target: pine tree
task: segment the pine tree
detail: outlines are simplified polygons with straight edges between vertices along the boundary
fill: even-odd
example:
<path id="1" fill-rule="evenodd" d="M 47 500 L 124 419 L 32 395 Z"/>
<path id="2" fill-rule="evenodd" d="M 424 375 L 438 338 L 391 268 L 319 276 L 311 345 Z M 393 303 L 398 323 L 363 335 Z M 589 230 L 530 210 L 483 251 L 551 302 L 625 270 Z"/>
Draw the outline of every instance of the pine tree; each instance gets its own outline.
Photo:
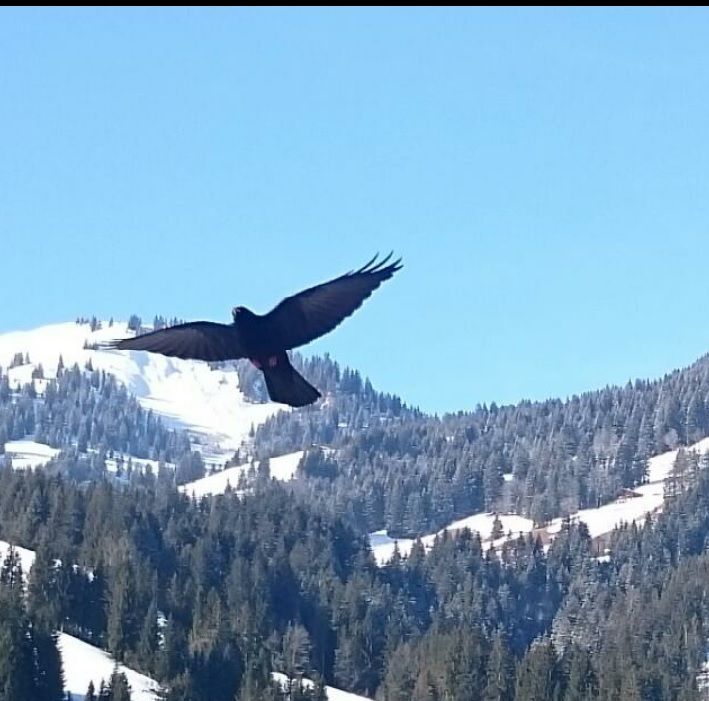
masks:
<path id="1" fill-rule="evenodd" d="M 555 654 L 551 641 L 543 640 L 534 643 L 521 661 L 516 682 L 515 701 L 552 701 L 559 698 L 559 684 Z"/>
<path id="2" fill-rule="evenodd" d="M 136 635 L 136 594 L 135 590 L 136 580 L 134 572 L 126 553 L 120 552 L 116 554 L 117 562 L 110 570 L 108 607 L 107 616 L 107 641 L 109 649 L 120 659 L 132 648 Z"/>
<path id="3" fill-rule="evenodd" d="M 87 692 L 84 698 L 84 701 L 97 701 L 97 696 L 95 692 L 95 688 L 93 682 L 94 681 L 90 681 L 88 687 Z"/>
<path id="4" fill-rule="evenodd" d="M 588 701 L 596 697 L 597 689 L 597 684 L 589 653 L 583 648 L 576 645 L 572 645 L 567 653 L 565 662 L 568 669 L 568 679 L 564 701 Z"/>
<path id="5" fill-rule="evenodd" d="M 119 671 L 117 665 L 113 671 L 108 685 L 109 697 L 110 701 L 131 701 L 131 690 L 127 680 L 126 676 L 123 672 Z"/>
<path id="6" fill-rule="evenodd" d="M 0 570 L 0 584 L 7 588 L 7 590 L 16 594 L 21 593 L 23 588 L 23 574 L 20 554 L 15 547 L 11 545 L 8 549 Z"/>
<path id="7" fill-rule="evenodd" d="M 281 647 L 281 652 L 279 661 L 282 666 L 281 671 L 291 680 L 296 679 L 300 679 L 310 670 L 310 657 L 312 646 L 309 635 L 306 629 L 300 624 L 289 624 L 283 636 Z"/>
<path id="8" fill-rule="evenodd" d="M 147 669 L 152 671 L 154 663 L 159 647 L 158 613 L 156 597 L 153 596 L 142 626 L 138 643 L 138 655 L 145 665 Z"/>
<path id="9" fill-rule="evenodd" d="M 241 688 L 238 695 L 235 700 L 242 701 L 280 701 L 282 696 L 274 684 L 265 670 L 260 668 L 250 668 L 244 676 Z"/>
<path id="10" fill-rule="evenodd" d="M 411 645 L 406 642 L 397 647 L 389 657 L 387 669 L 381 688 L 381 695 L 389 701 L 409 701 L 412 697 L 417 674 L 416 665 L 413 658 Z"/>
<path id="11" fill-rule="evenodd" d="M 110 687 L 106 685 L 105 681 L 103 679 L 100 683 L 98 695 L 98 701 L 111 701 L 110 694 Z"/>
<path id="12" fill-rule="evenodd" d="M 0 661 L 0 699 L 10 701 L 33 698 L 36 690 L 34 656 L 31 640 L 29 622 L 24 611 L 21 588 L 11 586 L 6 578 L 0 578 Z M 12 562 L 10 554 L 5 563 Z"/>
<path id="13" fill-rule="evenodd" d="M 28 609 L 34 621 L 48 630 L 56 628 L 59 624 L 61 616 L 61 610 L 63 602 L 59 584 L 59 580 L 62 575 L 63 567 L 57 566 L 56 559 L 51 554 L 47 544 L 44 540 L 37 550 L 35 560 L 29 575 L 27 601 Z"/>
<path id="14" fill-rule="evenodd" d="M 162 679 L 174 679 L 184 667 L 185 661 L 188 657 L 187 641 L 184 627 L 174 618 L 171 615 L 168 619 L 163 632 L 164 636 L 164 641 L 158 659 L 157 667 L 158 673 L 158 677 Z"/>
<path id="15" fill-rule="evenodd" d="M 33 626 L 31 630 L 32 642 L 34 650 L 35 671 L 34 675 L 35 697 L 36 701 L 63 701 L 64 697 L 63 691 L 64 683 L 61 657 L 57 645 L 57 634 L 48 632 L 40 626 Z"/>
<path id="16" fill-rule="evenodd" d="M 486 670 L 486 684 L 483 696 L 484 701 L 510 701 L 514 700 L 515 678 L 515 664 L 514 659 L 509 650 L 504 634 L 499 631 L 494 638 Z"/>
<path id="17" fill-rule="evenodd" d="M 503 524 L 498 514 L 495 514 L 491 534 L 491 539 L 496 540 L 505 536 Z"/>

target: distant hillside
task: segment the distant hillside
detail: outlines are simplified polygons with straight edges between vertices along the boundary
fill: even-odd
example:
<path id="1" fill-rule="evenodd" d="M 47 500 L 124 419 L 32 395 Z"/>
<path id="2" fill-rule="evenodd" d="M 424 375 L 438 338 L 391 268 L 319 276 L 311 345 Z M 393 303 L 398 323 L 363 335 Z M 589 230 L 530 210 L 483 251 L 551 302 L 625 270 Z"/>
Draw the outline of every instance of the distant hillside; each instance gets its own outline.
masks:
<path id="1" fill-rule="evenodd" d="M 178 465 L 178 484 L 254 457 L 258 459 L 306 451 L 293 487 L 331 508 L 364 533 L 383 529 L 396 537 L 426 534 L 473 513 L 498 511 L 528 517 L 540 525 L 558 517 L 609 502 L 646 479 L 648 458 L 709 436 L 709 361 L 706 357 L 657 381 L 639 380 L 622 387 L 609 387 L 570 398 L 500 407 L 493 405 L 439 417 L 425 415 L 395 396 L 378 391 L 356 370 L 341 367 L 329 357 L 304 359 L 296 353 L 293 362 L 324 392 L 324 400 L 298 412 L 267 401 L 260 373 L 247 362 L 212 364 L 168 358 L 153 354 L 94 350 L 96 343 L 142 329 L 136 316 L 126 323 L 85 320 L 0 336 L 0 445 L 25 438 L 70 453 L 85 475 L 94 474 L 117 452 L 122 465 L 139 457 Z M 168 323 L 156 316 L 156 325 Z"/>

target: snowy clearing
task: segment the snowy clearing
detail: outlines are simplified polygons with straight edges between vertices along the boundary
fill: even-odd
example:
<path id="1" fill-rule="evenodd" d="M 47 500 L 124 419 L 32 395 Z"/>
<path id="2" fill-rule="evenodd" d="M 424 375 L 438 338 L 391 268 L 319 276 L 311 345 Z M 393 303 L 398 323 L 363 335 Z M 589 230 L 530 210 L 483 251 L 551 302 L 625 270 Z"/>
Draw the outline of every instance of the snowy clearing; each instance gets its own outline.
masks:
<path id="1" fill-rule="evenodd" d="M 672 469 L 679 450 L 672 450 L 649 459 L 648 482 L 632 489 L 633 496 L 625 496 L 597 508 L 581 510 L 571 515 L 571 520 L 585 522 L 592 538 L 608 533 L 621 524 L 635 522 L 641 523 L 647 515 L 658 511 L 662 507 L 664 496 L 664 484 Z M 426 549 L 430 549 L 437 535 L 466 528 L 479 532 L 485 546 L 502 544 L 506 537 L 491 543 L 490 538 L 494 514 L 480 513 L 453 522 L 438 532 L 422 536 L 421 541 Z M 388 536 L 385 531 L 378 531 L 370 534 L 369 539 L 377 563 L 381 566 L 390 560 L 397 542 L 400 554 L 406 556 L 410 551 L 415 539 L 395 539 Z M 514 515 L 499 515 L 506 535 L 509 531 L 514 536 L 533 531 L 533 522 L 523 517 Z M 709 438 L 705 438 L 683 449 L 701 454 L 709 452 Z M 552 537 L 561 530 L 563 518 L 555 518 L 544 530 Z"/>
<path id="2" fill-rule="evenodd" d="M 248 463 L 223 470 L 178 487 L 180 491 L 194 497 L 199 498 L 210 495 L 224 494 L 229 487 L 235 490 L 242 475 L 246 475 L 251 467 L 256 467 L 258 460 L 254 463 Z M 271 477 L 280 481 L 287 481 L 292 480 L 305 451 L 299 451 L 269 459 Z"/>
<path id="3" fill-rule="evenodd" d="M 154 475 L 158 475 L 160 461 L 146 458 L 141 458 L 126 454 L 115 453 L 113 457 L 105 459 L 106 470 L 111 473 L 116 473 L 120 467 L 123 471 L 127 470 L 129 463 L 132 469 L 145 473 L 148 467 Z M 173 463 L 165 462 L 164 466 L 173 469 L 175 467 Z"/>
<path id="4" fill-rule="evenodd" d="M 422 543 L 427 550 L 431 548 L 437 536 L 441 535 L 444 531 L 453 532 L 467 528 L 478 533 L 485 544 L 491 544 L 491 536 L 496 514 L 486 512 L 472 515 L 450 523 L 447 527 L 436 532 L 421 537 Z M 409 538 L 397 539 L 390 538 L 385 531 L 378 531 L 370 534 L 369 539 L 377 563 L 381 566 L 390 560 L 397 545 L 399 552 L 402 556 L 408 555 L 415 541 Z M 529 519 L 513 514 L 497 514 L 502 523 L 505 534 L 510 533 L 515 537 L 522 533 L 527 533 L 533 529 L 533 522 Z"/>
<path id="5" fill-rule="evenodd" d="M 15 469 L 33 469 L 45 465 L 61 451 L 44 444 L 29 440 L 7 442 L 4 447 L 5 451 L 10 457 L 12 461 L 12 467 Z"/>
<path id="6" fill-rule="evenodd" d="M 661 509 L 664 498 L 664 484 L 670 473 L 679 450 L 672 450 L 649 459 L 648 474 L 648 482 L 632 489 L 633 494 L 638 496 L 624 497 L 594 509 L 585 509 L 571 515 L 572 519 L 584 522 L 588 527 L 590 534 L 594 538 L 609 532 L 623 523 L 642 522 L 646 516 Z M 709 438 L 706 438 L 684 449 L 702 454 L 709 451 Z M 559 533 L 563 519 L 554 519 L 545 530 L 551 534 Z"/>
<path id="7" fill-rule="evenodd" d="M 65 633 L 59 633 L 58 646 L 61 654 L 65 680 L 65 692 L 70 692 L 72 701 L 83 701 L 90 682 L 93 681 L 97 694 L 102 680 L 108 682 L 116 664 L 114 658 L 106 652 Z M 156 681 L 131 669 L 119 664 L 117 669 L 126 675 L 131 691 L 132 701 L 157 701 L 160 687 Z"/>
<path id="8" fill-rule="evenodd" d="M 328 701 L 372 701 L 367 697 L 365 697 L 337 689 L 326 685 L 325 689 Z M 282 689 L 287 689 L 288 678 L 285 674 L 274 672 L 272 675 L 273 679 L 280 685 Z M 303 677 L 303 686 L 308 689 L 314 687 L 314 681 Z"/>

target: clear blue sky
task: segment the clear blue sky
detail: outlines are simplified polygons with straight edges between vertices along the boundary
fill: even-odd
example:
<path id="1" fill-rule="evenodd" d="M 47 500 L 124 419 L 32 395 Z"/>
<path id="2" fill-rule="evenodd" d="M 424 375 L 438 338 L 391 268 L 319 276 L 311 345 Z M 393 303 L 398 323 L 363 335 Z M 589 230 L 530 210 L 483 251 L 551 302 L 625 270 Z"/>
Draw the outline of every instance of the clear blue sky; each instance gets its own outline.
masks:
<path id="1" fill-rule="evenodd" d="M 639 376 L 656 377 L 709 351 L 709 12 L 705 9 L 270 9 L 74 10 L 2 9 L 0 13 L 0 234 L 2 259 L 0 333 L 92 314 L 125 318 L 131 313 L 226 320 L 234 303 L 264 312 L 285 295 L 358 266 L 375 252 L 393 249 L 404 257 L 406 267 L 336 331 L 310 347 L 358 368 L 380 387 L 434 412 L 471 408 L 477 403 L 562 396 Z"/>

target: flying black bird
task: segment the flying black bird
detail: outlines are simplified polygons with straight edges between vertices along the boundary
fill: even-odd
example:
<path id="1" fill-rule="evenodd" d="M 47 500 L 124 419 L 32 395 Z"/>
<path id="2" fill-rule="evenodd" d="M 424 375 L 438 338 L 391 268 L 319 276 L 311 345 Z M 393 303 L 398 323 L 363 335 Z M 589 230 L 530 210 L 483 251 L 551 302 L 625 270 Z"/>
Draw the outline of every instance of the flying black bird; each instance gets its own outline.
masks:
<path id="1" fill-rule="evenodd" d="M 232 308 L 233 324 L 225 324 L 203 321 L 185 323 L 127 339 L 112 341 L 101 347 L 110 349 L 147 351 L 180 358 L 213 361 L 247 358 L 264 373 L 267 390 L 271 400 L 295 407 L 311 404 L 321 396 L 319 391 L 307 382 L 291 365 L 286 351 L 308 343 L 329 332 L 350 315 L 386 280 L 402 267 L 400 259 L 390 263 L 390 254 L 379 263 L 376 256 L 361 268 L 286 298 L 265 315 L 258 315 L 241 306 Z"/>

